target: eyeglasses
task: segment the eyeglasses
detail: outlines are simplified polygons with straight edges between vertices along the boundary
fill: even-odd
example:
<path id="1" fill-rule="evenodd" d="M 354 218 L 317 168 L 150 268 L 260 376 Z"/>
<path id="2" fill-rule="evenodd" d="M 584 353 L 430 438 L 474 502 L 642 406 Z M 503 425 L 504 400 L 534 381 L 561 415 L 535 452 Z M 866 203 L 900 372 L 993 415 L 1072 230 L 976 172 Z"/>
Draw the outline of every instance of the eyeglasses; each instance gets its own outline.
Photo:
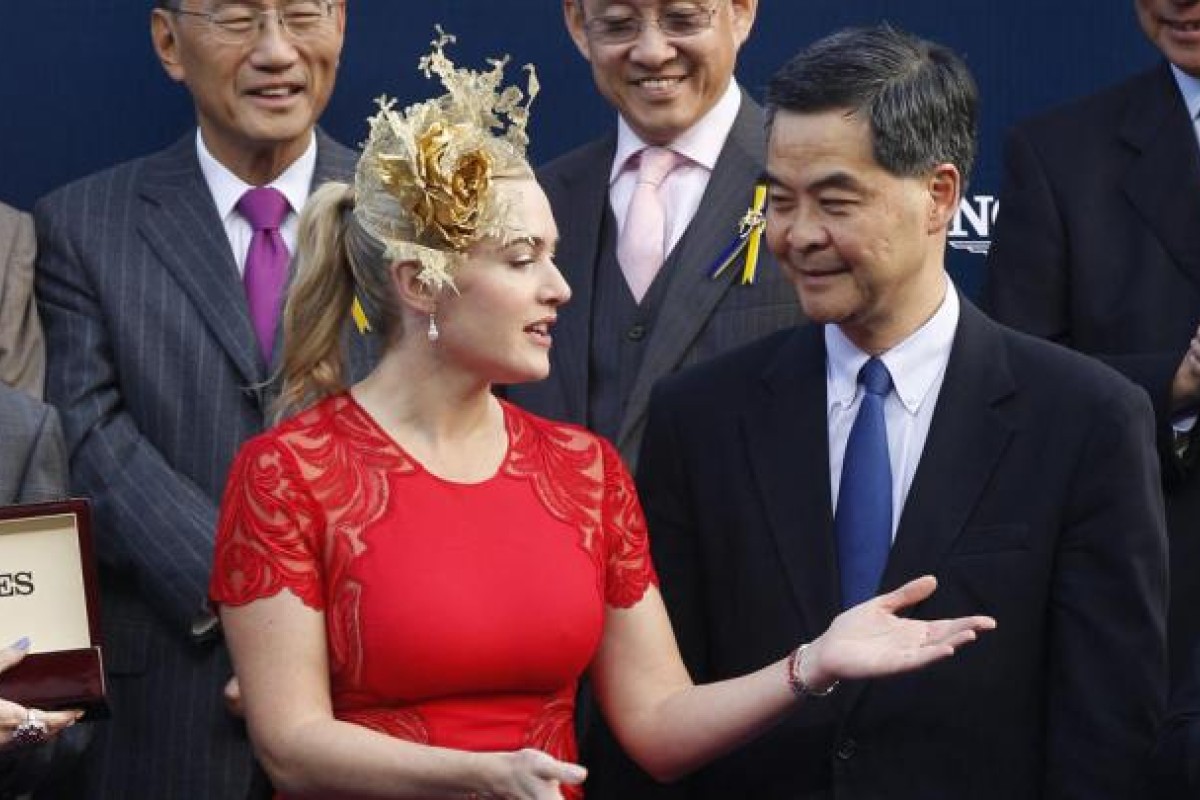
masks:
<path id="1" fill-rule="evenodd" d="M 190 11 L 176 8 L 170 9 L 171 13 L 205 19 L 214 37 L 223 43 L 243 45 L 253 42 L 267 24 L 267 18 L 274 15 L 284 33 L 296 40 L 316 38 L 327 34 L 332 26 L 334 8 L 342 4 L 345 0 L 295 0 L 277 8 L 266 8 L 240 3 L 228 3 L 208 12 Z"/>
<path id="2" fill-rule="evenodd" d="M 586 21 L 584 26 L 589 37 L 598 43 L 612 45 L 631 43 L 638 38 L 647 24 L 654 24 L 667 38 L 684 38 L 693 36 L 711 28 L 717 5 L 669 9 L 652 18 L 628 15 L 599 16 Z"/>

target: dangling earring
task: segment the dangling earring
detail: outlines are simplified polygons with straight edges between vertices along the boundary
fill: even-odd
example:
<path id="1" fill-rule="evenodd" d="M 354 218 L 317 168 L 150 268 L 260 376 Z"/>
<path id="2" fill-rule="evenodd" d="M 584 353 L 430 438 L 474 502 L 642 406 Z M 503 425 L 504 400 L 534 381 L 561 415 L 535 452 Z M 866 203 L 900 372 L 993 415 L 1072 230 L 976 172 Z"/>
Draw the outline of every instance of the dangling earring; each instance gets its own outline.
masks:
<path id="1" fill-rule="evenodd" d="M 429 323 L 427 333 L 428 341 L 435 344 L 439 338 L 439 331 L 436 322 L 435 312 L 430 312 L 429 317 Z"/>

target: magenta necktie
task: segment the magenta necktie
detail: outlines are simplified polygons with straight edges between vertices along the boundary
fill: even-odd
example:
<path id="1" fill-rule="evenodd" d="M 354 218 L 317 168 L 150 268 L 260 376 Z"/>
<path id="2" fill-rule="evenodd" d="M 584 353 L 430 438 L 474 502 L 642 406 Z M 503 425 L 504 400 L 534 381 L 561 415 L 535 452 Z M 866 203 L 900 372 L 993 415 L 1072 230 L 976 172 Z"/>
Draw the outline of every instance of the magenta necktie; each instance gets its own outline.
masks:
<path id="1" fill-rule="evenodd" d="M 666 251 L 666 220 L 664 207 L 659 191 L 662 183 L 678 162 L 678 155 L 668 148 L 652 146 L 644 148 L 639 156 L 637 183 L 628 206 L 617 248 L 618 259 L 630 290 L 639 304 L 664 262 Z"/>
<path id="2" fill-rule="evenodd" d="M 290 255 L 279 229 L 289 212 L 289 205 L 285 196 L 275 188 L 257 187 L 246 191 L 237 203 L 237 210 L 252 226 L 253 232 L 245 263 L 243 280 L 252 322 L 265 363 L 270 364 L 282 297 L 287 276 Z"/>

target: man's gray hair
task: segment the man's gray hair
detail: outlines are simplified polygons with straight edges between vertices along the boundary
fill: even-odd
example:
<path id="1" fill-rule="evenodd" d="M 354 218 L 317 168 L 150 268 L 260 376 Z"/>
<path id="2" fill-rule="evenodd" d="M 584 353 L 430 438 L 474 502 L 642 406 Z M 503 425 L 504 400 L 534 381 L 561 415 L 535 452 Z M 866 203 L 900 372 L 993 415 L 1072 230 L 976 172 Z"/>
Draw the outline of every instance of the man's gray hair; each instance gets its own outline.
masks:
<path id="1" fill-rule="evenodd" d="M 958 168 L 964 187 L 975 158 L 978 96 L 976 85 L 963 61 L 947 48 L 886 26 L 846 29 L 821 39 L 796 55 L 771 77 L 766 96 L 768 129 L 780 111 L 807 114 L 843 109 L 868 119 L 875 161 L 890 173 L 904 177 L 927 175 L 937 164 L 950 163 Z"/>

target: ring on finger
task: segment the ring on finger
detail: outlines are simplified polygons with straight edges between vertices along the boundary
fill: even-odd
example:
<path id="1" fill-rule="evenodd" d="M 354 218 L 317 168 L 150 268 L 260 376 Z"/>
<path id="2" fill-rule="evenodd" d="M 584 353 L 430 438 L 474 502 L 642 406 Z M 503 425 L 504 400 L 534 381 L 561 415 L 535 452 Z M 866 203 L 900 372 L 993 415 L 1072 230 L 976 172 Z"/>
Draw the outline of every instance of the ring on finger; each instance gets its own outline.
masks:
<path id="1" fill-rule="evenodd" d="M 35 710 L 31 709 L 27 711 L 26 719 L 15 727 L 12 734 L 12 740 L 16 746 L 31 746 L 45 742 L 48 738 L 48 727 L 45 721 L 40 718 Z"/>

